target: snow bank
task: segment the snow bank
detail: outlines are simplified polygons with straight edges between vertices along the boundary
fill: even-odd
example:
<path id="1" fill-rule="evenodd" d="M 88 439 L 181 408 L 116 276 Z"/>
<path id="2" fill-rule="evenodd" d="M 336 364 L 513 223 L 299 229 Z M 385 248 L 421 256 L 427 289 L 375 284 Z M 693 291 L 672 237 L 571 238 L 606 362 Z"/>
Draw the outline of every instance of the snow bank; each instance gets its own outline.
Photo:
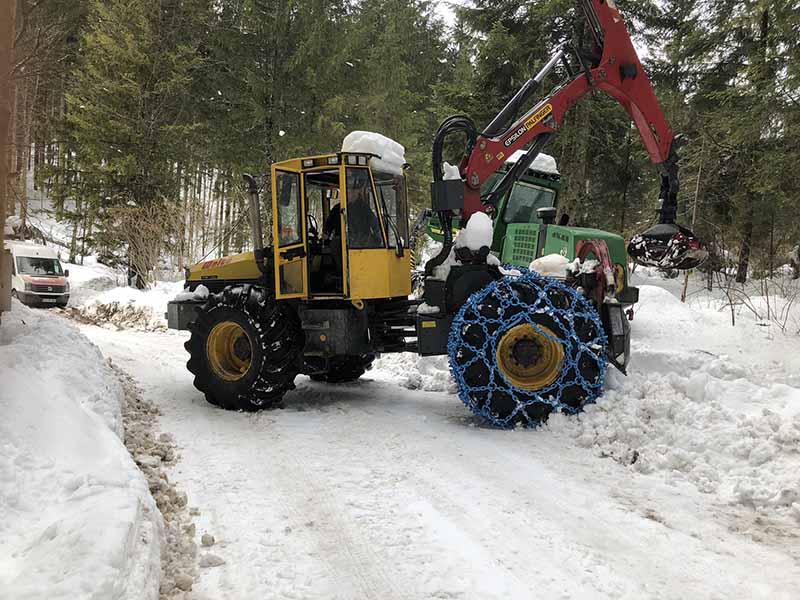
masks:
<path id="1" fill-rule="evenodd" d="M 539 153 L 529 168 L 532 170 L 548 174 L 559 175 L 555 158 L 547 154 Z M 506 161 L 506 163 L 516 163 L 526 154 L 526 150 L 516 150 Z"/>
<path id="2" fill-rule="evenodd" d="M 15 302 L 11 312 L 4 315 L 0 333 L 0 411 L 0 515 L 0 599 L 133 599 L 157 597 L 160 573 L 161 519 L 143 477 L 123 445 L 121 412 L 122 388 L 96 347 L 64 320 L 42 311 L 33 311 Z"/>
<path id="3" fill-rule="evenodd" d="M 87 302 L 101 291 L 105 291 L 124 284 L 125 280 L 125 274 L 97 262 L 94 256 L 86 256 L 83 265 L 68 263 L 63 263 L 63 267 L 69 270 L 70 274 L 68 280 L 70 284 L 70 305 L 79 306 Z"/>
<path id="4" fill-rule="evenodd" d="M 400 175 L 403 173 L 403 168 L 406 163 L 404 146 L 382 134 L 363 131 L 353 131 L 344 138 L 341 152 L 357 152 L 374 154 L 381 158 L 371 158 L 371 164 L 372 168 L 379 171 Z"/>
<path id="5" fill-rule="evenodd" d="M 717 494 L 725 504 L 737 504 L 792 516 L 800 521 L 800 454 L 800 390 L 783 385 L 757 385 L 743 377 L 746 373 L 730 364 L 729 358 L 680 351 L 650 350 L 636 343 L 634 351 L 640 365 L 628 379 L 617 378 L 598 405 L 590 407 L 581 418 L 554 417 L 549 424 L 554 431 L 575 437 L 579 444 L 618 461 L 643 474 L 662 473 L 669 483 L 689 482 L 702 492 Z"/>
<path id="6" fill-rule="evenodd" d="M 102 325 L 107 324 L 122 328 L 131 328 L 145 330 L 154 330 L 166 328 L 165 314 L 167 309 L 167 303 L 183 291 L 183 282 L 163 282 L 158 282 L 146 291 L 128 287 L 116 287 L 102 292 L 91 297 L 83 303 L 75 307 L 74 312 L 75 317 L 85 322 Z"/>
<path id="7" fill-rule="evenodd" d="M 578 418 L 552 417 L 548 427 L 557 434 L 574 437 L 579 444 L 618 461 L 641 474 L 658 474 L 671 484 L 689 483 L 704 493 L 715 494 L 721 502 L 800 520 L 800 387 L 775 382 L 758 363 L 771 351 L 796 355 L 797 340 L 789 337 L 767 340 L 756 322 L 750 321 L 731 327 L 724 313 L 688 306 L 663 288 L 642 285 L 633 326 L 632 359 L 628 378 L 613 372 L 605 395 Z"/>

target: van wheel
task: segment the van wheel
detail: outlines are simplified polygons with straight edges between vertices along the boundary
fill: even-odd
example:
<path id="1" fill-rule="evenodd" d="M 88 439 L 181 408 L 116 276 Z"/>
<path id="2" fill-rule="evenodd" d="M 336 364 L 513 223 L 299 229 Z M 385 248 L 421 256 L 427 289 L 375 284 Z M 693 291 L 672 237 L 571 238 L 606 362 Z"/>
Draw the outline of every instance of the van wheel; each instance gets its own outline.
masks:
<path id="1" fill-rule="evenodd" d="M 194 386 L 204 394 L 208 402 L 229 410 L 253 411 L 271 407 L 278 403 L 286 392 L 294 388 L 294 380 L 299 371 L 303 337 L 296 315 L 286 306 L 276 302 L 266 290 L 255 285 L 227 286 L 221 293 L 211 295 L 205 305 L 197 311 L 197 319 L 189 325 L 191 336 L 184 346 L 191 356 L 186 367 L 195 375 Z"/>

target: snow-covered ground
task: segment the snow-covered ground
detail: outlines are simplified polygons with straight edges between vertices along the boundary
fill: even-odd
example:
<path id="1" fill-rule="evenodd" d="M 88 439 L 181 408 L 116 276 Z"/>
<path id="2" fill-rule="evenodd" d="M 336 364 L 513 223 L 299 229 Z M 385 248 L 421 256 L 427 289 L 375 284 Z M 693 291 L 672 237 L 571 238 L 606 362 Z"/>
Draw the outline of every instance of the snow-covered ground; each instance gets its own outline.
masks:
<path id="1" fill-rule="evenodd" d="M 145 398 L 160 408 L 159 428 L 173 435 L 183 457 L 169 473 L 199 509 L 195 527 L 216 537 L 213 553 L 226 562 L 203 569 L 190 597 L 199 600 L 218 598 L 467 598 L 749 598 L 792 599 L 800 597 L 800 377 L 800 337 L 784 334 L 740 306 L 735 328 L 717 297 L 693 292 L 687 305 L 676 299 L 682 281 L 636 276 L 643 293 L 633 323 L 634 357 L 628 378 L 611 373 L 605 396 L 580 417 L 554 417 L 541 430 L 496 431 L 480 427 L 455 396 L 444 359 L 399 355 L 384 356 L 358 383 L 332 386 L 300 378 L 281 409 L 254 414 L 231 413 L 210 406 L 192 386 L 181 333 L 132 331 L 83 326 L 83 332 L 138 381 Z"/>
<path id="2" fill-rule="evenodd" d="M 162 523 L 147 484 L 122 442 L 122 387 L 99 351 L 70 323 L 46 311 L 29 309 L 15 301 L 11 312 L 4 314 L 0 335 L 0 545 L 0 596 L 3 600 L 40 599 L 145 599 L 157 596 L 160 561 Z"/>

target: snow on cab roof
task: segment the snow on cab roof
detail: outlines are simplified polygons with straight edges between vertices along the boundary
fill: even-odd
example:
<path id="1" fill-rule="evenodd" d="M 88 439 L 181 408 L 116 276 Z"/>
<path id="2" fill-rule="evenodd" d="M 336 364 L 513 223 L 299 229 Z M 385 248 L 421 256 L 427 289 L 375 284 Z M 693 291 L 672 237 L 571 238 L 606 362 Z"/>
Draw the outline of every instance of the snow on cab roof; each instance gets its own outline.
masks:
<path id="1" fill-rule="evenodd" d="M 344 138 L 341 151 L 345 152 L 374 154 L 378 157 L 371 158 L 371 165 L 374 170 L 400 175 L 403 173 L 403 168 L 406 164 L 404 147 L 397 142 L 379 133 L 363 131 L 353 131 Z"/>
<path id="2" fill-rule="evenodd" d="M 555 158 L 545 153 L 539 153 L 529 168 L 532 170 L 547 174 L 560 175 Z M 527 152 L 524 150 L 516 150 L 506 161 L 506 163 L 515 163 Z"/>

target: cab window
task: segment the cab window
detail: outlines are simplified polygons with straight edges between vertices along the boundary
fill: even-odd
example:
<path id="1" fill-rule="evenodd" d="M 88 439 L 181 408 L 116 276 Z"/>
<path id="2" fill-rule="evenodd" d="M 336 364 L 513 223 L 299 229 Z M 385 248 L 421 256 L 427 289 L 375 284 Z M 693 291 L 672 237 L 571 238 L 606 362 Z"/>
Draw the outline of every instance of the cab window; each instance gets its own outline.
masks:
<path id="1" fill-rule="evenodd" d="M 323 238 L 329 239 L 333 234 L 340 236 L 339 197 L 339 169 L 305 174 L 306 212 L 308 216 L 309 237 L 318 239 Z"/>
<path id="2" fill-rule="evenodd" d="M 347 194 L 346 207 L 348 246 L 353 249 L 384 248 L 383 237 L 376 205 L 376 200 L 372 188 L 369 170 L 365 168 L 347 168 Z"/>
<path id="3" fill-rule="evenodd" d="M 276 180 L 278 237 L 278 245 L 281 247 L 302 242 L 302 211 L 299 192 L 300 184 L 299 174 L 277 171 Z"/>
<path id="4" fill-rule="evenodd" d="M 385 227 L 388 237 L 388 245 L 392 248 L 396 248 L 398 238 L 404 248 L 408 248 L 408 229 L 407 202 L 405 184 L 405 178 L 401 175 L 383 173 L 374 171 L 373 175 L 385 218 Z"/>

